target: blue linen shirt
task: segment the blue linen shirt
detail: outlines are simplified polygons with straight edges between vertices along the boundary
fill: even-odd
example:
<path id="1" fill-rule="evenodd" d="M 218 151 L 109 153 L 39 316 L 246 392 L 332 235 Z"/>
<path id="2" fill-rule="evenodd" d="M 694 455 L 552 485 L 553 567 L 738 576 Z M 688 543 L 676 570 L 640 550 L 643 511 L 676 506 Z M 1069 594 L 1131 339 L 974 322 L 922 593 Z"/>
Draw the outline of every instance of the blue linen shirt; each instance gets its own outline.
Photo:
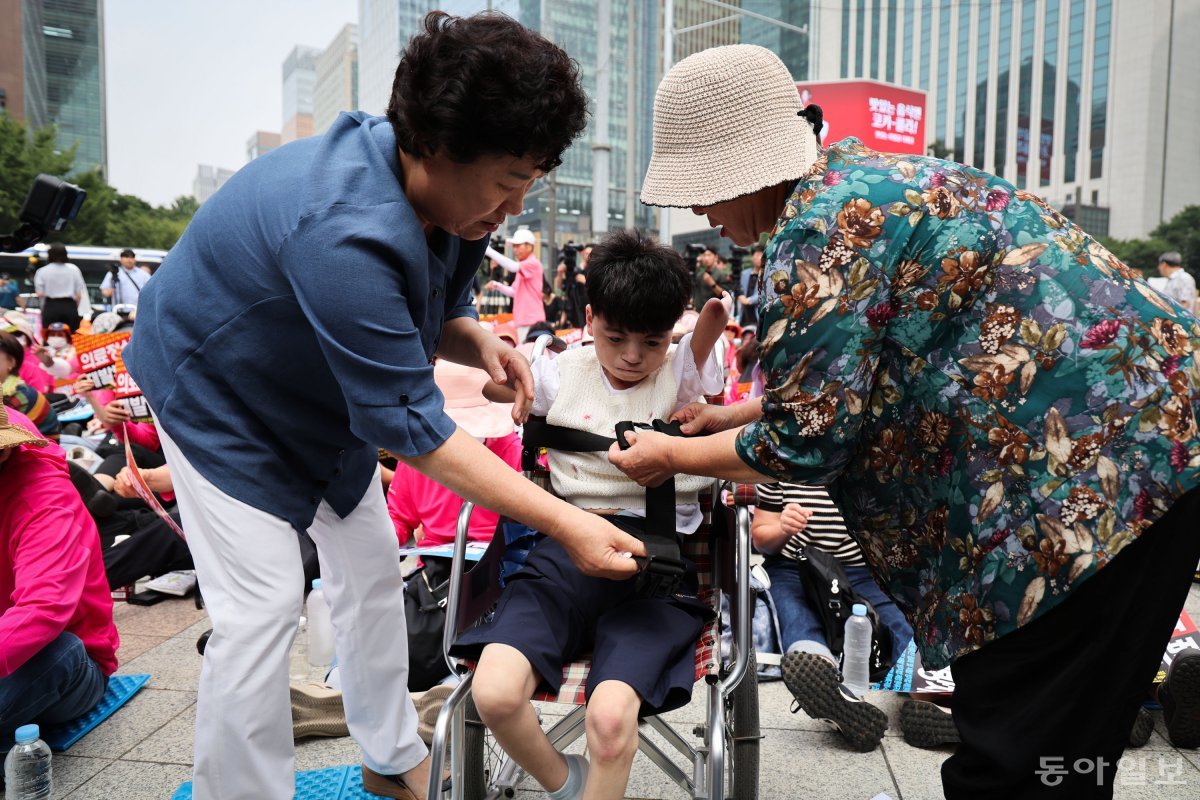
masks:
<path id="1" fill-rule="evenodd" d="M 123 358 L 167 433 L 204 477 L 230 496 L 306 530 L 323 499 L 343 518 L 359 504 L 375 474 L 378 447 L 409 457 L 425 454 L 439 447 L 454 431 L 430 367 L 446 320 L 476 314 L 470 299 L 470 285 L 487 241 L 466 242 L 439 230 L 430 244 L 403 191 L 396 139 L 388 120 L 357 112 L 341 115 L 325 136 L 303 139 L 266 154 L 240 170 L 201 209 L 140 296 L 136 330 Z"/>

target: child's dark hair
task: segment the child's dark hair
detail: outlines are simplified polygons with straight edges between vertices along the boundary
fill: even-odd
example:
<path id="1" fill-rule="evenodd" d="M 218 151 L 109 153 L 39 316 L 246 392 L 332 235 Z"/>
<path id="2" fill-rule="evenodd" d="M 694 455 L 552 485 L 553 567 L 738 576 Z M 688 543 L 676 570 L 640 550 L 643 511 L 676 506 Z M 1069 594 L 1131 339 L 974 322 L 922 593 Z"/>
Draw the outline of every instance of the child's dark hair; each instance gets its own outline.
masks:
<path id="1" fill-rule="evenodd" d="M 16 337 L 5 331 L 0 331 L 0 353 L 11 356 L 15 360 L 14 373 L 19 370 L 23 363 L 24 357 L 24 348 Z"/>
<path id="2" fill-rule="evenodd" d="M 588 261 L 587 278 L 587 295 L 594 315 L 602 315 L 608 324 L 628 332 L 657 333 L 671 329 L 684 312 L 692 292 L 693 279 L 681 256 L 671 248 L 661 245 L 637 231 L 612 232 L 595 246 Z"/>
<path id="3" fill-rule="evenodd" d="M 587 98 L 582 88 L 579 66 L 560 47 L 503 14 L 492 11 L 460 18 L 438 11 L 428 13 L 420 30 L 408 43 L 395 74 L 387 115 L 403 151 L 422 158 L 441 152 L 458 162 L 469 162 L 489 153 L 531 158 L 541 171 L 550 171 L 561 163 L 562 153 L 586 128 Z"/>

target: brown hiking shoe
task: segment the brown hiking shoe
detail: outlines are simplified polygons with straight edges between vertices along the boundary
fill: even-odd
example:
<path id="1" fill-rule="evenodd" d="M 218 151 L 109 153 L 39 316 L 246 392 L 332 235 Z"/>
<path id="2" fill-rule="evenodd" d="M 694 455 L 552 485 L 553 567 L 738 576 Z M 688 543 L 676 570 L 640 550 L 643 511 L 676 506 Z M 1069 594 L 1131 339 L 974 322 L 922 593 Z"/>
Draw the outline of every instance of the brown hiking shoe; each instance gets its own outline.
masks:
<path id="1" fill-rule="evenodd" d="M 383 775 L 372 770 L 364 764 L 361 766 L 364 789 L 371 794 L 399 800 L 420 800 L 417 794 L 405 783 L 402 775 Z"/>
<path id="2" fill-rule="evenodd" d="M 318 736 L 331 737 L 343 737 L 349 735 L 342 700 L 342 693 L 323 684 L 315 683 L 291 684 L 290 689 L 294 739 Z"/>

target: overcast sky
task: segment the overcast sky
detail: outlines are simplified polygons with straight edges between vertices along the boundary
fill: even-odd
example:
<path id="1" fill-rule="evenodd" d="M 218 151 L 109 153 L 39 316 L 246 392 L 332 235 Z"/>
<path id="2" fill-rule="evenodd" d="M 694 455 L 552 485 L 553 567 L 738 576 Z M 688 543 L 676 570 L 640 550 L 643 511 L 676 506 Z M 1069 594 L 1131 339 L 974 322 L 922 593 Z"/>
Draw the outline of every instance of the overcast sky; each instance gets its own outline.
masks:
<path id="1" fill-rule="evenodd" d="M 120 192 L 136 195 L 156 205 L 170 204 L 177 196 L 190 194 L 198 163 L 236 169 L 245 163 L 245 144 L 255 130 L 280 131 L 282 124 L 282 62 L 297 43 L 324 49 L 345 23 L 357 23 L 357 0 L 108 0 L 104 4 L 105 28 L 109 180 Z"/>

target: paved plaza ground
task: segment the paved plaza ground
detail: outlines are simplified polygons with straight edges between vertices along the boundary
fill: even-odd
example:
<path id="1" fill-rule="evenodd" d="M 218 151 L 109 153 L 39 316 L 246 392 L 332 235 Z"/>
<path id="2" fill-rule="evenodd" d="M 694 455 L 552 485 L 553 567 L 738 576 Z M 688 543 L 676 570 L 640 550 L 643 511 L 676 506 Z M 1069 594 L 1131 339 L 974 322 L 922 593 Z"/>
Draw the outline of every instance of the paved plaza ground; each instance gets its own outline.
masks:
<path id="1" fill-rule="evenodd" d="M 122 639 L 120 674 L 151 673 L 150 683 L 116 714 L 65 753 L 54 755 L 55 798 L 75 800 L 167 800 L 180 783 L 190 778 L 197 681 L 202 660 L 195 648 L 196 639 L 208 626 L 205 612 L 196 610 L 191 599 L 173 599 L 148 608 L 117 603 L 115 615 Z M 871 701 L 888 710 L 892 724 L 880 748 L 864 755 L 850 750 L 838 734 L 804 714 L 789 714 L 790 696 L 780 682 L 761 686 L 763 741 L 760 791 L 762 798 L 812 798 L 822 800 L 868 800 L 883 792 L 895 800 L 935 800 L 942 797 L 938 768 L 951 750 L 924 751 L 906 745 L 900 733 L 898 715 L 901 698 L 893 694 L 872 692 Z M 1115 797 L 1121 800 L 1180 800 L 1200 797 L 1200 750 L 1176 750 L 1165 738 L 1160 714 L 1156 714 L 1157 729 L 1146 747 L 1126 753 L 1138 761 L 1139 770 L 1118 775 Z M 357 749 L 350 739 L 309 739 L 296 745 L 297 769 L 312 769 L 358 763 Z M 668 782 L 639 753 L 627 796 L 631 798 L 684 798 L 684 793 Z M 704 717 L 700 692 L 695 703 L 669 716 L 673 721 L 696 723 Z M 1200 588 L 1193 587 L 1187 607 L 1194 619 L 1200 619 Z M 549 719 L 564 708 L 546 705 L 544 712 Z M 1176 774 L 1175 785 L 1156 783 Z M 692 725 L 679 726 L 687 736 Z M 518 797 L 539 795 L 522 791 Z"/>

